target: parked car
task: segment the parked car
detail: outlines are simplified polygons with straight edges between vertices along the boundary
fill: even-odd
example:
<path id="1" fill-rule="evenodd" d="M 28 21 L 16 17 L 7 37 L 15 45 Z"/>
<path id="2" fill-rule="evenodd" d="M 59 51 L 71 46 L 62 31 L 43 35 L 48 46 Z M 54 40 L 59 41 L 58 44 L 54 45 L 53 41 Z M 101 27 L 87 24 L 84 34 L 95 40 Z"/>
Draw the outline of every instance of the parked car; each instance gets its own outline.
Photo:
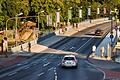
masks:
<path id="1" fill-rule="evenodd" d="M 75 56 L 73 55 L 65 55 L 62 60 L 61 65 L 63 67 L 73 67 L 77 68 L 78 64 L 78 62 Z"/>
<path id="2" fill-rule="evenodd" d="M 103 34 L 103 30 L 99 29 L 96 29 L 95 32 L 96 37 L 97 36 L 101 36 Z"/>

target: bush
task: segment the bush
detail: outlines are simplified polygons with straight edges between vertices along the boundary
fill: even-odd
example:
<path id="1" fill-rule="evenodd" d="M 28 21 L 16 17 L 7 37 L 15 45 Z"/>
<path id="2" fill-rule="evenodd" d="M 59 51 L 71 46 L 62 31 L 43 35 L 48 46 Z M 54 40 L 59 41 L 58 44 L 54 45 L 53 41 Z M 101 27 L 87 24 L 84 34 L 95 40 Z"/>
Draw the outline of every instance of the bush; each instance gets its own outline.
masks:
<path id="1" fill-rule="evenodd" d="M 73 18 L 69 21 L 72 23 L 76 23 L 80 22 L 81 19 L 78 17 L 74 18 Z"/>

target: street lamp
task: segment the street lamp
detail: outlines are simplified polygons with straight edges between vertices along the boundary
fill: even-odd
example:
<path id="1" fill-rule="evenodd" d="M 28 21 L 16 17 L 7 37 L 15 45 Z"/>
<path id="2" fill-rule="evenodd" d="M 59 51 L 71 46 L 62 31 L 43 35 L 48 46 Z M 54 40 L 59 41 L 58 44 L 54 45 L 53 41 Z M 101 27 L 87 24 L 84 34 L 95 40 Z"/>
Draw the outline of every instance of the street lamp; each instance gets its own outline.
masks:
<path id="1" fill-rule="evenodd" d="M 59 29 L 60 27 L 60 8 L 58 8 L 56 14 L 56 24 Z"/>
<path id="2" fill-rule="evenodd" d="M 118 32 L 117 20 L 118 10 L 116 8 L 114 13 L 115 15 L 116 27 L 115 25 L 116 35 L 116 43 L 117 43 L 119 35 L 118 36 L 119 32 L 118 34 L 119 30 Z"/>
<path id="3" fill-rule="evenodd" d="M 88 16 L 91 24 L 91 17 L 90 19 L 91 13 L 91 6 L 89 6 L 88 9 Z"/>
<path id="4" fill-rule="evenodd" d="M 72 19 L 72 8 L 71 6 L 68 10 L 68 23 L 67 23 L 69 27 L 70 23 L 70 19 Z"/>
<path id="5" fill-rule="evenodd" d="M 15 18 L 16 17 L 12 17 L 12 18 L 7 19 L 6 24 L 5 35 L 7 38 L 7 25 L 8 21 Z"/>
<path id="6" fill-rule="evenodd" d="M 17 26 L 18 21 L 17 23 L 18 16 L 22 15 L 24 13 L 20 13 L 16 15 L 15 18 L 16 22 L 15 20 L 16 24 L 16 28 L 15 35 L 16 47 L 17 45 L 17 28 L 18 24 Z"/>
<path id="7" fill-rule="evenodd" d="M 38 30 L 40 30 L 39 25 L 39 20 L 40 22 L 39 17 L 40 13 L 43 13 L 45 11 L 41 11 L 39 12 L 38 13 Z"/>
<path id="8" fill-rule="evenodd" d="M 111 45 L 110 54 L 112 55 L 112 49 L 113 47 L 112 40 L 114 36 L 113 35 L 113 22 L 112 15 L 113 11 L 110 11 L 110 15 L 111 23 L 111 28 L 110 35 L 111 43 L 110 47 Z M 111 57 L 112 56 L 109 57 L 108 56 L 109 60 Z"/>
<path id="9" fill-rule="evenodd" d="M 80 21 L 81 23 L 82 15 L 82 5 L 79 10 L 79 15 Z"/>

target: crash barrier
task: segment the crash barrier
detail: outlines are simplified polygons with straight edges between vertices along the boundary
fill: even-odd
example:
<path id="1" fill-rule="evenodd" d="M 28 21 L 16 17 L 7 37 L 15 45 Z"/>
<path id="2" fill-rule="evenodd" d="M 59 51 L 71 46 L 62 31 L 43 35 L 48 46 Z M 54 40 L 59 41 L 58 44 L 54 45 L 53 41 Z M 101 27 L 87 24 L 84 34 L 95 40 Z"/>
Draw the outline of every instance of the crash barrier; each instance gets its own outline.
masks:
<path id="1" fill-rule="evenodd" d="M 16 45 L 18 46 L 13 45 L 15 46 L 10 46 L 8 47 L 9 51 L 13 52 L 22 51 L 20 50 L 24 49 L 28 47 L 28 43 L 30 42 L 26 42 L 26 43 Z M 31 46 L 35 45 L 36 44 L 37 44 L 38 37 L 37 39 L 30 41 Z"/>

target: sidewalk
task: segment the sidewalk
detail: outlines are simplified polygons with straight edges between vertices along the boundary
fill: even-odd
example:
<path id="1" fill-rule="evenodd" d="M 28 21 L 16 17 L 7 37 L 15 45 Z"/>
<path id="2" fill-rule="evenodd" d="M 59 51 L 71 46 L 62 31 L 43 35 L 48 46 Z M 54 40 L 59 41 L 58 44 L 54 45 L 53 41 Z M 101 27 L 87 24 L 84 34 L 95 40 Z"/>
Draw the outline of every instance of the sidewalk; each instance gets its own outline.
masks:
<path id="1" fill-rule="evenodd" d="M 40 53 L 42 51 L 46 50 L 48 47 L 49 46 L 65 38 L 64 36 L 70 36 L 78 32 L 79 31 L 81 31 L 87 28 L 100 24 L 108 22 L 109 22 L 111 21 L 106 18 L 102 18 L 102 19 L 93 20 L 91 24 L 89 21 L 87 21 L 79 23 L 79 27 L 76 29 L 71 26 L 69 26 L 67 31 L 65 31 L 64 35 L 63 33 L 59 34 L 59 31 L 54 32 L 56 33 L 56 36 L 51 37 L 47 39 L 46 39 L 43 41 L 33 46 L 32 45 L 31 52 L 34 53 Z M 24 50 L 24 51 L 28 51 L 28 48 L 27 48 L 25 49 Z"/>
<path id="2" fill-rule="evenodd" d="M 89 21 L 87 21 L 79 23 L 78 24 L 78 28 L 73 28 L 71 25 L 68 29 L 68 31 L 65 31 L 64 35 L 63 33 L 59 34 L 57 32 L 57 35 L 64 36 L 70 36 L 78 32 L 79 31 L 81 31 L 87 28 L 89 28 L 93 26 L 95 26 L 99 24 L 110 22 L 111 21 L 106 18 L 102 18 L 104 19 L 93 20 L 91 24 Z"/>
<path id="3" fill-rule="evenodd" d="M 108 79 L 112 79 L 115 80 L 113 79 L 117 80 L 118 79 L 119 80 L 120 78 L 120 64 L 116 63 L 115 63 L 112 61 L 111 61 L 97 60 L 89 58 L 89 62 L 96 66 L 99 70 L 100 69 L 105 72 L 105 78 Z"/>
<path id="4" fill-rule="evenodd" d="M 97 45 L 97 48 L 95 52 L 95 54 L 91 54 L 90 57 L 91 58 L 101 60 L 112 60 L 112 58 L 111 58 L 114 54 L 111 53 L 111 48 L 110 43 L 111 45 L 111 40 L 110 35 L 112 34 L 108 33 L 106 36 L 99 45 L 98 47 Z M 116 38 L 116 32 L 114 28 L 113 32 L 113 36 L 114 36 L 112 39 L 112 43 L 115 44 Z M 104 48 L 104 51 L 101 52 L 102 48 Z M 102 58 L 102 54 L 103 52 L 103 56 Z M 118 46 L 117 44 L 116 47 Z M 114 52 L 113 51 L 113 53 L 114 53 Z"/>

